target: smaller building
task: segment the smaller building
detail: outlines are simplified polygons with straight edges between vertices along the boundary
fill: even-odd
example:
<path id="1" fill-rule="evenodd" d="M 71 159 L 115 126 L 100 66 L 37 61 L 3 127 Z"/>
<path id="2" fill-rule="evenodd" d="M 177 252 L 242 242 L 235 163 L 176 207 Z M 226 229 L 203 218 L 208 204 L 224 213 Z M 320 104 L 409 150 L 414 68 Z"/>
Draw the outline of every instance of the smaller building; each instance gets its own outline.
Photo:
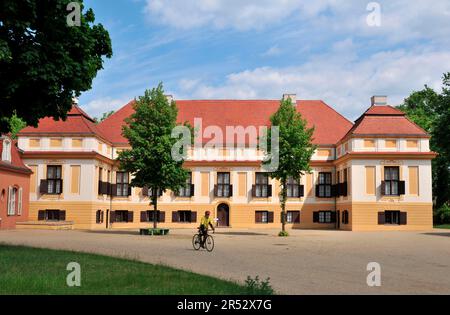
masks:
<path id="1" fill-rule="evenodd" d="M 21 158 L 22 153 L 16 146 L 15 141 L 8 136 L 0 136 L 0 151 L 1 155 L 0 162 L 0 229 L 14 229 L 18 222 L 28 221 L 30 177 L 33 171 L 26 167 Z"/>

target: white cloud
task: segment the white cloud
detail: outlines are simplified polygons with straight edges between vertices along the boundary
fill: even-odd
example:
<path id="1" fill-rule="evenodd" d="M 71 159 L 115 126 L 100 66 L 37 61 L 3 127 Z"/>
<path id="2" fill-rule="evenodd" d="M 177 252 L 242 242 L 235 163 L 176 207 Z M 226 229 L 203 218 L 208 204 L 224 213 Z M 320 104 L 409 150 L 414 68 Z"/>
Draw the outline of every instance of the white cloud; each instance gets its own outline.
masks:
<path id="1" fill-rule="evenodd" d="M 282 52 L 282 50 L 277 45 L 271 47 L 263 53 L 262 54 L 263 57 L 271 57 L 280 55 Z"/>
<path id="2" fill-rule="evenodd" d="M 389 52 L 377 53 L 364 60 L 358 60 L 347 57 L 348 51 L 342 47 L 346 45 L 350 50 L 351 46 L 347 40 L 331 53 L 318 56 L 302 65 L 282 68 L 262 67 L 231 74 L 227 76 L 224 84 L 217 86 L 202 82 L 196 81 L 187 88 L 186 85 L 180 89 L 180 96 L 194 98 L 215 99 L 213 98 L 250 99 L 261 98 L 280 99 L 283 93 L 297 93 L 299 99 L 321 99 L 351 119 L 357 118 L 369 105 L 370 96 L 378 94 L 385 94 L 389 96 L 390 104 L 395 105 L 399 104 L 414 90 L 422 89 L 425 83 L 439 89 L 443 72 L 450 69 L 450 52 L 410 51 L 401 50 Z"/>
<path id="3" fill-rule="evenodd" d="M 103 113 L 111 111 L 115 111 L 119 109 L 131 100 L 126 98 L 120 99 L 115 99 L 108 97 L 104 97 L 106 98 L 101 98 L 95 99 L 89 102 L 85 105 L 81 103 L 80 106 L 92 117 L 101 117 Z"/>

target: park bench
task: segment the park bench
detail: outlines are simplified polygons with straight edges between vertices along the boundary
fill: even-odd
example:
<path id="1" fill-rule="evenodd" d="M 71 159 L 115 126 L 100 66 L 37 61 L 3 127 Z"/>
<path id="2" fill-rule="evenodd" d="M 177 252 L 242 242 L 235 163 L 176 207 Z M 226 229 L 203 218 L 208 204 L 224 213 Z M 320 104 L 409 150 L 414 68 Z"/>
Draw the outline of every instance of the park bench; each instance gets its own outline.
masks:
<path id="1" fill-rule="evenodd" d="M 140 235 L 168 235 L 169 233 L 169 229 L 155 228 L 157 229 L 151 228 L 143 228 L 145 229 L 140 229 Z"/>

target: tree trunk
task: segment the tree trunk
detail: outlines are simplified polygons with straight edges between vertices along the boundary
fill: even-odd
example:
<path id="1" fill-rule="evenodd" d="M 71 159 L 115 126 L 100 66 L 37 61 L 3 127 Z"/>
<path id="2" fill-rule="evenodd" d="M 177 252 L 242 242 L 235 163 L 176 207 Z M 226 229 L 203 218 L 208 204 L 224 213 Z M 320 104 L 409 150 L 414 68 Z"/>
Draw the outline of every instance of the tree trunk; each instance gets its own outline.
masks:
<path id="1" fill-rule="evenodd" d="M 287 188 L 286 184 L 287 180 L 284 178 L 282 179 L 281 180 L 281 197 L 282 221 L 282 232 L 285 232 L 286 230 L 286 206 L 287 192 Z"/>
<path id="2" fill-rule="evenodd" d="M 153 193 L 152 199 L 154 207 L 153 224 L 153 228 L 156 229 L 157 227 L 158 220 L 157 203 L 158 196 L 157 195 L 157 190 L 156 193 Z M 155 191 L 155 189 L 152 190 Z"/>

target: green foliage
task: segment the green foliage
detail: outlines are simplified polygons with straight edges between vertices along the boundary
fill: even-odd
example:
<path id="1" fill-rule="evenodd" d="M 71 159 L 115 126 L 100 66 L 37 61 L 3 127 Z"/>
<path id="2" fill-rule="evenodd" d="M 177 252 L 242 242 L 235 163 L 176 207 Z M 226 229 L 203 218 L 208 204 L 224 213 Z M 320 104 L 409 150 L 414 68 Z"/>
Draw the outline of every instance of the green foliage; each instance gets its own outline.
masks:
<path id="1" fill-rule="evenodd" d="M 307 122 L 302 117 L 292 102 L 290 98 L 281 100 L 279 109 L 270 117 L 271 126 L 275 126 L 279 127 L 279 149 L 274 151 L 271 147 L 272 135 L 271 129 L 269 129 L 267 135 L 263 137 L 263 141 L 267 141 L 269 145 L 267 150 L 265 150 L 266 160 L 264 163 L 266 165 L 270 163 L 270 159 L 273 154 L 279 154 L 279 166 L 276 170 L 269 172 L 270 177 L 274 178 L 280 181 L 281 185 L 280 200 L 282 211 L 282 231 L 285 231 L 286 218 L 285 211 L 285 207 L 287 199 L 287 180 L 290 177 L 299 181 L 302 176 L 311 171 L 310 165 L 310 161 L 317 147 L 312 144 L 312 140 L 314 128 L 307 128 Z"/>
<path id="2" fill-rule="evenodd" d="M 440 209 L 435 210 L 434 217 L 434 223 L 440 225 L 446 224 L 450 224 L 450 207 L 449 203 L 446 203 L 439 208 Z"/>
<path id="3" fill-rule="evenodd" d="M 288 237 L 289 235 L 290 234 L 286 231 L 280 231 L 278 235 L 280 237 Z"/>
<path id="4" fill-rule="evenodd" d="M 96 117 L 95 116 L 94 120 L 97 124 L 102 122 L 108 118 L 116 112 L 114 111 L 110 111 L 103 113 L 101 117 L 100 118 Z"/>
<path id="5" fill-rule="evenodd" d="M 259 276 L 256 276 L 254 279 L 249 276 L 248 275 L 246 282 L 245 281 L 246 286 L 247 294 L 252 295 L 273 295 L 274 291 L 270 284 L 270 278 L 267 278 L 267 279 L 263 281 L 259 279 Z"/>
<path id="6" fill-rule="evenodd" d="M 3 122 L 9 126 L 10 134 L 13 139 L 16 139 L 17 135 L 17 133 L 21 130 L 26 127 L 26 123 L 20 118 L 15 114 L 13 116 L 8 119 L 9 118 L 4 117 L 1 119 Z"/>
<path id="7" fill-rule="evenodd" d="M 112 47 L 108 33 L 101 24 L 94 24 L 95 19 L 93 11 L 90 9 L 81 14 L 81 26 L 71 27 L 67 25 L 67 17 L 69 13 L 66 9 L 70 0 L 30 0 L 26 1 L 8 0 L 1 0 L 0 5 L 0 73 L 1 80 L 0 91 L 0 117 L 11 118 L 15 113 L 29 125 L 36 126 L 40 118 L 51 116 L 57 119 L 65 119 L 72 105 L 72 98 L 91 88 L 92 82 L 98 72 L 103 66 L 103 57 L 112 57 Z M 0 133 L 10 132 L 10 126 L 6 120 L 0 120 Z M 82 0 L 78 0 L 80 4 L 83 10 Z"/>
<path id="8" fill-rule="evenodd" d="M 146 187 L 151 188 L 155 192 L 159 190 L 164 191 L 168 189 L 174 191 L 178 191 L 181 186 L 184 185 L 188 175 L 187 171 L 183 167 L 183 160 L 177 161 L 172 158 L 172 148 L 178 139 L 172 138 L 172 131 L 177 125 L 177 120 L 178 110 L 175 102 L 169 103 L 164 93 L 162 83 L 158 87 L 151 90 L 146 90 L 144 96 L 139 97 L 133 107 L 135 112 L 126 121 L 127 124 L 123 127 L 123 134 L 127 139 L 132 149 L 122 151 L 119 155 L 118 160 L 122 169 L 133 174 L 131 185 L 137 187 Z M 155 210 L 157 210 L 157 199 L 156 194 L 151 198 Z M 156 229 L 156 220 L 153 225 Z"/>

